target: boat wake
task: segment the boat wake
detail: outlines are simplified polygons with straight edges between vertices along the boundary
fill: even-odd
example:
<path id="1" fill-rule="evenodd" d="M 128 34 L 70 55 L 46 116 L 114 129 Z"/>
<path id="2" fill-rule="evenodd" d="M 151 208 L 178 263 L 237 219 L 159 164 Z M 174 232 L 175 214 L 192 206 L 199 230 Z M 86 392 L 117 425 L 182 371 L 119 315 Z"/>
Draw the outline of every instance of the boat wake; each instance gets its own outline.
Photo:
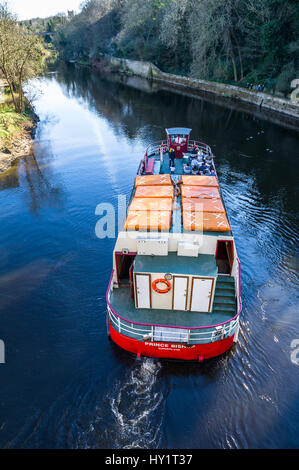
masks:
<path id="1" fill-rule="evenodd" d="M 112 428 L 113 436 L 113 441 L 116 448 L 156 448 L 159 444 L 161 436 L 161 426 L 163 418 L 163 412 L 164 396 L 158 384 L 157 378 L 162 365 L 158 362 L 145 358 L 135 364 L 123 383 L 117 382 L 115 386 L 110 402 L 113 418 L 113 424 Z"/>
<path id="2" fill-rule="evenodd" d="M 103 377 L 95 379 L 90 376 L 82 386 L 70 385 L 49 407 L 42 412 L 35 411 L 30 418 L 13 438 L 5 442 L 4 447 L 11 448 L 110 448 L 114 449 L 149 448 L 158 448 L 161 441 L 165 401 L 167 395 L 164 391 L 158 376 L 162 366 L 159 362 L 150 359 L 145 358 L 135 361 L 132 367 L 125 371 L 123 378 L 115 380 L 111 387 L 111 377 L 107 377 L 108 388 L 106 393 L 103 397 L 100 390 L 103 383 Z"/>

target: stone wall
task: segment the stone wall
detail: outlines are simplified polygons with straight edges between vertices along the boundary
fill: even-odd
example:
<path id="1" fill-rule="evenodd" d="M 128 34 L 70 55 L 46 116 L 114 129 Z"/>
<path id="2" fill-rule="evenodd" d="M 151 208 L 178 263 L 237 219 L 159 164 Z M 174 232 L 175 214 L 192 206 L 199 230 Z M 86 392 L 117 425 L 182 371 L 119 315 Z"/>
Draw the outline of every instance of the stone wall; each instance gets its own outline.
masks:
<path id="1" fill-rule="evenodd" d="M 111 69 L 130 75 L 136 75 L 148 79 L 172 85 L 181 88 L 196 90 L 200 92 L 210 93 L 231 101 L 245 103 L 261 109 L 273 112 L 278 112 L 287 117 L 299 122 L 299 105 L 285 99 L 280 98 L 261 92 L 250 91 L 245 88 L 236 86 L 196 79 L 184 76 L 180 76 L 163 72 L 150 62 L 139 61 L 126 59 L 122 59 L 106 55 L 102 58 Z"/>
<path id="2" fill-rule="evenodd" d="M 103 62 L 106 62 L 112 71 L 117 71 L 125 73 L 129 75 L 134 75 L 142 77 L 148 79 L 152 79 L 152 67 L 155 67 L 151 63 L 142 61 L 131 60 L 127 59 L 123 59 L 111 56 L 105 55 L 103 58 Z"/>

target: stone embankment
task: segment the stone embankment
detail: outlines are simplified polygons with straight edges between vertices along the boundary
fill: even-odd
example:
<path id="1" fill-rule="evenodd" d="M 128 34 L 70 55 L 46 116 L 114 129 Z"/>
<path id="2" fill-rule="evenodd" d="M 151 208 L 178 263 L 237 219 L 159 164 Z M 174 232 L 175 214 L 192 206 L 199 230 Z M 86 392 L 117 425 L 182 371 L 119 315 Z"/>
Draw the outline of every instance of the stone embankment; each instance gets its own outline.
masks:
<path id="1" fill-rule="evenodd" d="M 291 120 L 299 126 L 299 103 L 295 103 L 289 100 L 281 98 L 265 93 L 253 91 L 237 86 L 191 78 L 184 76 L 180 76 L 163 72 L 150 62 L 139 61 L 117 58 L 112 56 L 104 55 L 100 61 L 92 61 L 92 66 L 99 69 L 104 69 L 112 71 L 124 73 L 128 75 L 134 75 L 173 86 L 177 88 L 196 91 L 200 93 L 215 95 L 229 101 L 240 104 L 245 103 L 250 106 L 274 113 L 278 113 L 287 120 Z"/>

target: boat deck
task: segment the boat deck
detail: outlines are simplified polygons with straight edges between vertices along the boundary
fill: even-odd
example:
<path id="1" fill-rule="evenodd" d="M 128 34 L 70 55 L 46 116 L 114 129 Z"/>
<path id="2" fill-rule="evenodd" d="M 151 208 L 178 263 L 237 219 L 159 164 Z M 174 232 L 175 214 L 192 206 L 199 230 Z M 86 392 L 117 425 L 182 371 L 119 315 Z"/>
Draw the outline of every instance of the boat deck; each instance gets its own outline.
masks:
<path id="1" fill-rule="evenodd" d="M 183 175 L 184 173 L 183 166 L 186 162 L 185 163 L 185 159 L 181 158 L 182 159 L 176 158 L 175 161 L 175 171 L 171 174 L 178 175 Z M 165 153 L 163 157 L 163 161 L 162 165 L 160 169 L 160 174 L 170 174 L 169 157 L 168 153 Z"/>
<path id="2" fill-rule="evenodd" d="M 149 158 L 154 158 L 155 160 L 154 169 L 152 174 L 169 174 L 173 175 L 180 176 L 184 174 L 184 167 L 189 157 L 195 157 L 190 152 L 186 153 L 184 158 L 175 158 L 175 168 L 172 173 L 170 169 L 170 164 L 169 153 L 167 152 L 163 154 L 163 161 L 160 165 L 160 155 L 155 154 L 149 156 Z M 210 164 L 212 164 L 214 168 L 212 174 L 216 174 L 214 162 L 212 157 L 208 157 L 205 155 L 204 157 L 209 160 Z M 142 174 L 146 174 L 145 172 Z"/>
<path id="3" fill-rule="evenodd" d="M 153 309 L 136 309 L 134 299 L 131 298 L 131 292 L 129 287 L 124 287 L 114 288 L 111 294 L 110 304 L 114 311 L 124 319 L 129 322 L 153 325 L 176 326 L 187 328 L 192 328 L 205 327 L 225 322 L 234 317 L 236 313 L 235 294 L 234 279 L 230 277 L 218 276 L 217 280 L 214 300 L 212 312 L 208 313 L 185 311 L 175 310 Z"/>
<path id="4" fill-rule="evenodd" d="M 131 297 L 130 288 L 121 287 L 113 290 L 111 297 L 110 303 L 115 312 L 119 314 L 128 321 L 139 323 L 154 325 L 179 326 L 186 328 L 191 327 L 199 327 L 212 325 L 224 322 L 233 317 L 230 313 L 202 313 L 187 311 L 156 309 L 136 309 L 135 306 L 134 301 Z"/>

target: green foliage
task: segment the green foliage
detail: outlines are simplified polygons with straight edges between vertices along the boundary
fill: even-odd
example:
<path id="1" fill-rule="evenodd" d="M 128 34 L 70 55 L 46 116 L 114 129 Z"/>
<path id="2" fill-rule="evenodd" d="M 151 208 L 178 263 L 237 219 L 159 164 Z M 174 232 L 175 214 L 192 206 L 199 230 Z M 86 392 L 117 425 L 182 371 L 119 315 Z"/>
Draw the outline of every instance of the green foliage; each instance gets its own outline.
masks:
<path id="1" fill-rule="evenodd" d="M 68 12 L 68 16 L 64 13 L 59 13 L 54 16 L 46 18 L 35 18 L 28 20 L 23 20 L 20 24 L 28 29 L 34 33 L 43 33 L 48 32 L 55 33 L 59 27 L 67 23 L 69 18 L 73 17 L 73 12 Z"/>
<path id="2" fill-rule="evenodd" d="M 73 59 L 79 60 L 84 59 L 89 59 L 102 51 L 114 50 L 113 39 L 119 30 L 119 17 L 118 10 L 122 0 L 86 0 L 81 6 L 81 10 L 79 14 L 75 15 L 68 12 L 68 16 L 67 20 L 64 24 L 57 28 L 57 32 L 53 38 L 53 42 L 63 58 L 68 60 Z"/>
<path id="3" fill-rule="evenodd" d="M 10 142 L 22 129 L 22 125 L 28 123 L 29 118 L 26 112 L 20 113 L 16 112 L 13 105 L 11 101 L 11 96 L 8 91 L 5 94 L 5 101 L 0 104 L 0 148 L 8 146 Z"/>
<path id="4" fill-rule="evenodd" d="M 291 92 L 290 83 L 293 78 L 299 77 L 299 2 L 294 0 L 109 0 L 85 0 L 78 15 L 70 14 L 55 28 L 56 34 L 53 40 L 62 57 L 67 59 L 88 60 L 102 53 L 135 59 L 152 61 L 163 70 L 174 73 L 191 75 L 198 78 L 235 83 L 243 83 L 247 81 L 255 84 L 263 83 L 269 91 L 276 91 L 286 95 Z M 52 29 L 52 23 L 49 18 L 47 23 Z"/>
<path id="5" fill-rule="evenodd" d="M 293 61 L 290 63 L 285 65 L 282 69 L 276 80 L 276 91 L 278 91 L 286 95 L 289 93 L 290 89 L 290 84 L 291 82 L 296 76 L 295 70 Z"/>
<path id="6" fill-rule="evenodd" d="M 265 53 L 274 53 L 278 52 L 282 44 L 282 35 L 281 33 L 282 27 L 281 23 L 277 20 L 272 20 L 261 26 L 261 30 L 262 44 Z"/>
<path id="7" fill-rule="evenodd" d="M 23 83 L 27 80 L 37 75 L 42 71 L 44 60 L 44 53 L 41 41 L 37 36 L 30 33 L 24 28 L 19 25 L 14 15 L 8 9 L 7 4 L 0 4 L 0 71 L 7 82 L 16 112 L 24 112 Z"/>

